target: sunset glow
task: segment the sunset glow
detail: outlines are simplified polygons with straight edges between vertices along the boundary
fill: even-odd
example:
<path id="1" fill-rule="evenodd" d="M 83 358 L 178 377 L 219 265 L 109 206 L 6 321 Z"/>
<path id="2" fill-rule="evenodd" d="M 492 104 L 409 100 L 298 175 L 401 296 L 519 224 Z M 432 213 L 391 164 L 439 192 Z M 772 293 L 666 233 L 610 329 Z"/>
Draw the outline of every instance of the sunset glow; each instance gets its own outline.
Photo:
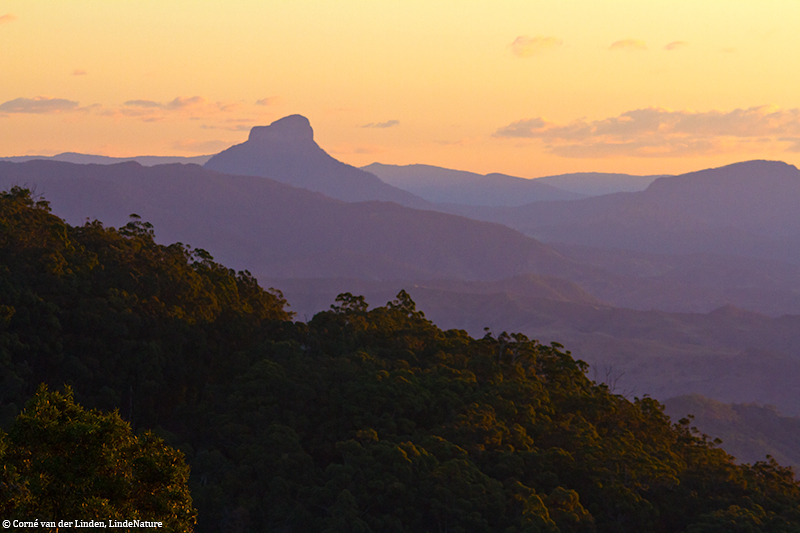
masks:
<path id="1" fill-rule="evenodd" d="M 194 155 L 214 153 L 246 139 L 249 129 L 296 112 L 310 118 L 318 143 L 336 158 L 359 167 L 376 161 L 394 164 L 422 163 L 481 172 L 500 172 L 527 177 L 578 171 L 677 173 L 751 159 L 776 159 L 800 165 L 800 77 L 790 60 L 800 48 L 800 4 L 794 1 L 557 1 L 235 1 L 135 1 L 75 0 L 71 2 L 12 0 L 0 4 L 0 156 L 77 152 L 119 156 L 144 155 Z"/>

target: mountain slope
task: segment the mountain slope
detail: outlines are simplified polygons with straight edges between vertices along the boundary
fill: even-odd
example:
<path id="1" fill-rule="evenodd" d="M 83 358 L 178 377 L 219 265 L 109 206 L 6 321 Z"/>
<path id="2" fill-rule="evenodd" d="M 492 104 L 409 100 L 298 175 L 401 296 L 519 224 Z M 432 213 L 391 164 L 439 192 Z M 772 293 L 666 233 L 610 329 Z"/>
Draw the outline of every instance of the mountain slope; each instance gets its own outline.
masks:
<path id="1" fill-rule="evenodd" d="M 781 162 L 752 161 L 676 176 L 663 177 L 656 180 L 643 192 L 619 193 L 567 202 L 551 202 L 520 207 L 466 212 L 463 208 L 457 212 L 481 219 L 500 222 L 544 241 L 672 254 L 705 253 L 767 257 L 793 262 L 800 262 L 800 209 L 800 172 L 794 167 Z"/>
<path id="2" fill-rule="evenodd" d="M 136 213 L 155 224 L 161 242 L 180 241 L 210 250 L 214 256 L 238 269 L 249 269 L 260 278 L 344 277 L 377 280 L 397 279 L 424 280 L 447 277 L 465 280 L 497 280 L 531 272 L 569 279 L 594 296 L 612 305 L 642 309 L 705 312 L 728 303 L 773 315 L 800 311 L 800 280 L 795 269 L 759 264 L 721 276 L 708 274 L 731 262 L 723 258 L 711 263 L 692 263 L 685 267 L 660 260 L 661 276 L 626 270 L 590 255 L 555 251 L 508 228 L 438 213 L 414 210 L 384 203 L 348 204 L 262 178 L 225 176 L 193 165 L 168 165 L 145 168 L 133 163 L 113 165 L 74 165 L 49 161 L 34 161 L 22 164 L 0 163 L 0 187 L 28 185 L 51 201 L 55 212 L 77 225 L 88 217 L 103 220 L 116 227 L 126 224 L 128 213 Z"/>
<path id="3" fill-rule="evenodd" d="M 694 416 L 691 424 L 712 438 L 720 438 L 723 442 L 721 447 L 741 462 L 752 463 L 765 460 L 766 455 L 770 455 L 782 464 L 794 467 L 796 471 L 800 464 L 800 418 L 781 416 L 774 407 L 751 404 L 727 404 L 710 399 L 698 394 L 692 394 L 664 400 L 665 412 L 675 421 L 690 414 Z"/>
<path id="4" fill-rule="evenodd" d="M 427 165 L 388 165 L 374 163 L 361 168 L 376 175 L 383 181 L 393 186 L 410 192 L 432 202 L 461 204 L 481 206 L 519 206 L 534 202 L 556 200 L 571 200 L 581 198 L 585 195 L 565 191 L 539 181 L 515 177 L 497 173 L 482 175 L 470 172 L 454 170 Z"/>
<path id="5" fill-rule="evenodd" d="M 264 284 L 281 288 L 300 318 L 309 318 L 317 312 L 328 309 L 335 295 L 344 292 L 363 295 L 369 304 L 380 305 L 390 300 L 401 288 L 407 291 L 427 317 L 446 328 L 462 329 L 477 337 L 483 336 L 487 327 L 496 334 L 518 331 L 547 344 L 554 341 L 563 344 L 574 356 L 591 364 L 589 375 L 592 379 L 607 382 L 615 393 L 640 396 L 646 393 L 659 400 L 696 392 L 723 402 L 774 404 L 784 413 L 800 415 L 800 367 L 796 355 L 800 350 L 800 316 L 771 317 L 727 306 L 706 313 L 681 313 L 620 308 L 599 301 L 562 281 L 535 276 L 520 276 L 512 279 L 493 282 L 455 282 L 442 280 L 412 281 L 369 281 L 350 279 L 263 279 Z"/>
<path id="6" fill-rule="evenodd" d="M 656 179 L 663 176 L 657 175 L 642 176 L 616 173 L 581 172 L 583 173 L 573 173 L 536 178 L 535 180 L 563 190 L 589 196 L 597 196 L 619 192 L 636 192 L 644 190 Z"/>
<path id="7" fill-rule="evenodd" d="M 233 146 L 212 157 L 204 166 L 208 169 L 230 174 L 266 177 L 287 184 L 322 193 L 330 197 L 346 201 L 366 201 L 371 200 L 390 201 L 409 206 L 424 208 L 430 204 L 415 195 L 388 185 L 372 174 L 341 162 L 328 155 L 313 139 L 313 131 L 307 118 L 297 115 L 291 115 L 266 126 L 252 128 L 248 140 L 244 143 Z"/>
<path id="8" fill-rule="evenodd" d="M 259 276 L 284 277 L 330 277 L 345 276 L 372 279 L 426 279 L 442 277 L 494 280 L 529 272 L 549 274 L 583 270 L 581 266 L 539 242 L 503 226 L 435 212 L 416 210 L 385 202 L 346 203 L 315 193 L 258 177 L 225 175 L 193 165 L 162 165 L 146 168 L 132 162 L 114 165 L 77 165 L 47 161 L 34 161 L 18 164 L 0 162 L 0 188 L 21 185 L 32 187 L 50 201 L 54 212 L 72 223 L 81 223 L 87 218 L 99 218 L 114 226 L 125 225 L 126 214 L 134 213 L 155 224 L 160 242 L 179 241 L 207 249 L 234 268 L 248 269 Z"/>

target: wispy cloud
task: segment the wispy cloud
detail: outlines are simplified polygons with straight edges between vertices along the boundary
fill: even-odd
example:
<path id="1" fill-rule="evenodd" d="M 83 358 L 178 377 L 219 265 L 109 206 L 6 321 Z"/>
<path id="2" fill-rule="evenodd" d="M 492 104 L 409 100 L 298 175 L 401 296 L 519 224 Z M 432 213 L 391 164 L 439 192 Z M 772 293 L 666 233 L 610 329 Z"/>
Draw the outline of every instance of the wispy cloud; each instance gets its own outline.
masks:
<path id="1" fill-rule="evenodd" d="M 347 144 L 343 145 L 339 145 L 331 148 L 327 151 L 334 154 L 351 154 L 366 155 L 383 153 L 387 150 L 380 146 L 370 145 L 352 145 Z"/>
<path id="2" fill-rule="evenodd" d="M 257 105 L 262 106 L 269 106 L 274 105 L 280 101 L 280 97 L 276 96 L 269 96 L 271 97 L 266 97 L 258 100 L 254 103 Z"/>
<path id="3" fill-rule="evenodd" d="M 60 98 L 51 98 L 43 96 L 39 96 L 32 98 L 17 98 L 0 104 L 0 112 L 5 113 L 51 114 L 79 111 L 85 110 L 87 108 L 81 108 L 78 102 Z"/>
<path id="4" fill-rule="evenodd" d="M 175 110 L 181 110 L 205 106 L 207 102 L 205 98 L 198 96 L 191 97 L 177 97 L 163 106 L 164 109 Z"/>
<path id="5" fill-rule="evenodd" d="M 123 103 L 123 106 L 129 107 L 146 108 L 163 108 L 163 104 L 154 101 L 148 100 L 130 100 Z"/>
<path id="6" fill-rule="evenodd" d="M 540 36 L 519 36 L 509 45 L 513 54 L 520 58 L 525 58 L 540 54 L 541 52 L 561 46 L 563 44 L 562 40 L 551 36 L 546 37 Z"/>
<path id="7" fill-rule="evenodd" d="M 534 37 L 530 37 L 526 35 L 520 35 L 509 46 L 513 54 L 518 57 L 529 57 L 537 55 L 547 50 L 557 48 L 563 44 L 563 41 L 557 37 L 543 37 L 538 35 Z"/>
<path id="8" fill-rule="evenodd" d="M 432 141 L 436 144 L 443 146 L 457 146 L 462 147 L 469 146 L 475 144 L 482 139 L 475 137 L 465 137 L 457 140 L 442 140 Z"/>
<path id="9" fill-rule="evenodd" d="M 609 49 L 614 51 L 618 50 L 637 51 L 645 50 L 647 49 L 645 41 L 634 39 L 624 39 L 613 42 L 609 47 Z"/>
<path id="10" fill-rule="evenodd" d="M 120 108 L 110 114 L 137 118 L 149 122 L 162 120 L 173 116 L 195 120 L 221 113 L 227 113 L 238 109 L 239 104 L 233 103 L 212 102 L 200 96 L 183 97 L 179 96 L 170 101 L 165 102 L 143 99 L 137 99 L 125 101 Z"/>
<path id="11" fill-rule="evenodd" d="M 88 75 L 88 72 L 86 70 L 82 69 L 76 69 L 72 71 L 71 75 L 76 76 L 83 76 Z"/>
<path id="12" fill-rule="evenodd" d="M 255 119 L 249 118 L 233 118 L 221 121 L 219 124 L 206 124 L 200 125 L 201 129 L 215 129 L 231 131 L 250 131 L 256 121 Z"/>
<path id="13" fill-rule="evenodd" d="M 185 139 L 172 144 L 173 149 L 186 152 L 199 153 L 216 153 L 231 146 L 231 142 L 219 140 L 207 140 L 203 141 L 191 139 Z"/>
<path id="14" fill-rule="evenodd" d="M 672 41 L 664 46 L 664 50 L 668 51 L 672 51 L 680 49 L 686 47 L 689 43 L 685 41 Z"/>
<path id="15" fill-rule="evenodd" d="M 9 23 L 13 21 L 17 18 L 16 16 L 10 13 L 0 16 L 0 24 Z"/>
<path id="16" fill-rule="evenodd" d="M 399 126 L 400 123 L 399 120 L 389 120 L 384 122 L 376 122 L 370 123 L 360 126 L 363 128 L 389 128 Z"/>
<path id="17" fill-rule="evenodd" d="M 632 110 L 615 117 L 592 121 L 583 119 L 561 124 L 548 121 L 540 117 L 517 121 L 497 130 L 493 136 L 500 138 L 535 139 L 542 141 L 549 152 L 566 157 L 603 157 L 624 156 L 647 157 L 673 157 L 725 152 L 735 149 L 753 149 L 756 144 L 793 142 L 789 150 L 799 146 L 796 138 L 800 140 L 800 109 L 783 109 L 772 106 L 760 106 L 726 112 L 718 111 L 696 112 L 651 108 Z"/>
<path id="18" fill-rule="evenodd" d="M 163 103 L 150 100 L 130 100 L 123 103 L 123 106 L 137 108 L 159 109 L 170 110 L 183 110 L 189 108 L 203 106 L 208 102 L 203 97 L 197 96 L 191 97 L 177 97 L 169 102 Z"/>
<path id="19" fill-rule="evenodd" d="M 785 151 L 795 153 L 800 153 L 800 137 L 785 137 L 780 139 L 782 141 L 791 143 L 789 147 Z"/>

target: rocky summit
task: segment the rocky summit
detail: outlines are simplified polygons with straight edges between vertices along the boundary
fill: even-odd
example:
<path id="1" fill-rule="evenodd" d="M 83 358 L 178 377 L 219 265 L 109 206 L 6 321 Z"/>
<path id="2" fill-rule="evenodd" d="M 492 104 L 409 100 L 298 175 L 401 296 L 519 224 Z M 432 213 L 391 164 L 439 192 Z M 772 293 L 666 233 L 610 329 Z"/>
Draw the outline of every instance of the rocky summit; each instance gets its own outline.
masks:
<path id="1" fill-rule="evenodd" d="M 339 161 L 327 154 L 313 139 L 313 130 L 308 119 L 300 115 L 289 115 L 267 126 L 253 127 L 247 141 L 229 148 L 211 158 L 204 166 L 209 169 L 224 173 L 265 177 L 294 186 L 322 193 L 330 197 L 346 201 L 364 201 L 375 200 L 390 201 L 412 207 L 425 208 L 429 206 L 428 202 L 411 193 L 384 183 L 375 175 Z"/>

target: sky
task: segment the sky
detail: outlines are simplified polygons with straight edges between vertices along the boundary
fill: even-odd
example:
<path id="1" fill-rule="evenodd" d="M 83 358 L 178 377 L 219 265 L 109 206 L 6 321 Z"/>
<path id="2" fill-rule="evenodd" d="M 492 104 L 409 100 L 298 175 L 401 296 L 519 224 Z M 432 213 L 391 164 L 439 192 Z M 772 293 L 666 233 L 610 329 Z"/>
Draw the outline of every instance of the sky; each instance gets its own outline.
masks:
<path id="1" fill-rule="evenodd" d="M 800 70 L 793 64 L 800 49 L 800 3 L 795 0 L 454 0 L 268 0 L 13 0 L 0 2 L 0 156 L 49 155 L 67 151 L 115 156 L 212 154 L 247 139 L 249 129 L 297 112 L 309 118 L 319 145 L 339 160 L 355 165 L 421 163 L 484 173 L 499 172 L 530 178 L 569 172 L 592 171 L 643 174 L 680 173 L 752 159 L 776 159 L 800 166 Z"/>

